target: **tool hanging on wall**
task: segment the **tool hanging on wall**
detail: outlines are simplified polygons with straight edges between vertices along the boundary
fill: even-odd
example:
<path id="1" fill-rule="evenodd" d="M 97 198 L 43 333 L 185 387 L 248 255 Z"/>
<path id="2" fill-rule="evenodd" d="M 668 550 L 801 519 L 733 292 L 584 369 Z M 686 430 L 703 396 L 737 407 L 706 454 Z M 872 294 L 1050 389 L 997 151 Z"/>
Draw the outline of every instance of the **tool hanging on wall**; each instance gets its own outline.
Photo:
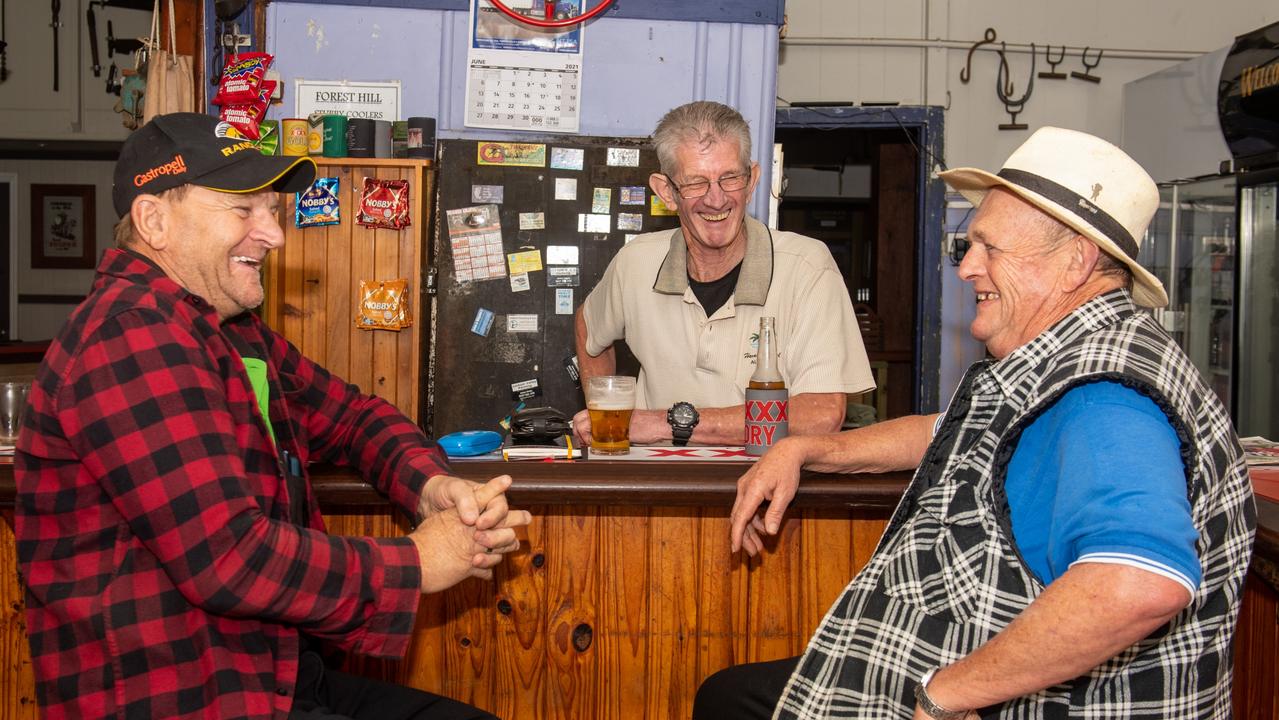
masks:
<path id="1" fill-rule="evenodd" d="M 248 0 L 215 0 L 214 11 L 217 25 L 215 34 L 219 40 L 215 46 L 209 76 L 210 84 L 216 86 L 220 83 L 222 69 L 225 64 L 225 55 L 228 48 L 232 55 L 237 54 L 239 46 L 247 46 L 251 44 L 251 36 L 241 35 L 235 19 L 244 11 L 248 4 Z"/>
<path id="2" fill-rule="evenodd" d="M 1094 83 L 1099 83 L 1102 79 L 1098 76 L 1092 75 L 1091 71 L 1099 65 L 1105 50 L 1100 48 L 1094 62 L 1090 63 L 1088 61 L 1089 46 L 1084 49 L 1081 54 L 1081 61 L 1085 69 L 1083 73 L 1076 71 L 1071 72 L 1072 77 Z"/>
<path id="3" fill-rule="evenodd" d="M 0 0 L 0 83 L 6 81 L 8 76 L 7 61 L 6 23 L 5 13 L 7 0 Z"/>
<path id="4" fill-rule="evenodd" d="M 53 74 L 53 89 L 55 92 L 59 91 L 59 34 L 58 30 L 60 26 L 59 18 L 61 7 L 61 0 L 51 0 L 51 12 L 52 18 L 50 27 L 52 28 L 53 36 L 53 60 L 52 64 Z"/>
<path id="5" fill-rule="evenodd" d="M 1017 115 L 1022 112 L 1033 91 L 1037 53 L 1035 45 L 1031 43 L 1031 52 L 1032 62 L 1025 93 L 1019 98 L 1011 98 L 1015 89 L 1011 79 L 1011 72 L 1006 56 L 1006 45 L 1001 42 L 1001 48 L 997 53 L 1000 59 L 999 71 L 996 80 L 996 93 L 1010 115 L 1010 122 L 998 124 L 998 130 L 1024 130 L 1029 128 L 1026 124 L 1016 122 Z"/>
<path id="6" fill-rule="evenodd" d="M 1060 51 L 1054 60 L 1051 44 L 1045 47 L 1045 55 L 1046 61 L 1051 67 L 1051 71 L 1039 71 L 1038 77 L 1044 79 L 1059 79 L 1063 80 L 1068 79 L 1068 75 L 1063 72 L 1058 72 L 1056 69 L 1057 65 L 1064 61 L 1066 53 L 1066 45 L 1061 46 Z"/>
<path id="7" fill-rule="evenodd" d="M 971 74 L 972 58 L 975 51 L 981 46 L 994 43 L 997 39 L 996 31 L 992 28 L 987 28 L 984 34 L 984 39 L 973 44 L 968 51 L 965 66 L 960 72 L 960 79 L 962 83 L 968 83 L 971 78 Z"/>
<path id="8" fill-rule="evenodd" d="M 92 66 L 91 67 L 94 77 L 100 77 L 102 67 L 100 61 L 99 47 L 97 35 L 96 18 L 94 11 L 94 4 L 101 5 L 105 3 L 94 0 L 89 0 L 86 12 L 86 20 L 89 33 Z"/>

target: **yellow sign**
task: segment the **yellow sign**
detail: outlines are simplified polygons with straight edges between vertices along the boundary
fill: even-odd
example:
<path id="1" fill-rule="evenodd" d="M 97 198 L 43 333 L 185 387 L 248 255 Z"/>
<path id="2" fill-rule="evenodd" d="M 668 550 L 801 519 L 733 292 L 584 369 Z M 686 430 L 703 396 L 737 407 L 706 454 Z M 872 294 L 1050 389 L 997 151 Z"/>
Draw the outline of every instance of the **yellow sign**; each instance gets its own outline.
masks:
<path id="1" fill-rule="evenodd" d="M 546 146 L 542 144 L 495 142 L 480 142 L 477 146 L 477 164 L 482 165 L 492 165 L 530 167 L 546 167 Z"/>
<path id="2" fill-rule="evenodd" d="M 528 250 L 528 251 L 507 254 L 509 271 L 512 275 L 542 270 L 542 263 L 539 249 Z"/>
<path id="3" fill-rule="evenodd" d="M 653 216 L 673 216 L 677 214 L 676 211 L 669 208 L 655 192 L 651 197 L 650 202 L 650 214 Z"/>

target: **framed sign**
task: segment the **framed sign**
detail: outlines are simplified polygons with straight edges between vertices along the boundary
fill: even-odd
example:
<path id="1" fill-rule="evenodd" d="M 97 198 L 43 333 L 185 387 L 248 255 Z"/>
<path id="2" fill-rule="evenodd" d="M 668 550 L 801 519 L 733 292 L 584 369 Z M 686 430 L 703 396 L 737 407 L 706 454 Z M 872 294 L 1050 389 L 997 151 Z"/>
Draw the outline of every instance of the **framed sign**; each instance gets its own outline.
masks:
<path id="1" fill-rule="evenodd" d="M 93 269 L 96 259 L 94 185 L 51 185 L 31 184 L 32 245 L 31 268 L 74 269 Z"/>

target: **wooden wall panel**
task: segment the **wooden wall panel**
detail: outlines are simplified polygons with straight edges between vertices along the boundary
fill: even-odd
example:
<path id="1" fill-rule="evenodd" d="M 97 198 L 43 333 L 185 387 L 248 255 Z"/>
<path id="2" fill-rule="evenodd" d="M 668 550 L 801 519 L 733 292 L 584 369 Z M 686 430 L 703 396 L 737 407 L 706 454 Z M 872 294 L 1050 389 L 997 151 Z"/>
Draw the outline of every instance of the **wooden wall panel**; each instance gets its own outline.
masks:
<path id="1" fill-rule="evenodd" d="M 601 593 L 597 656 L 601 664 L 601 687 L 599 711 L 596 716 L 602 720 L 644 719 L 650 670 L 647 646 L 650 635 L 649 552 L 652 521 L 643 509 L 625 508 L 613 513 L 602 514 L 600 520 L 601 576 Z"/>
<path id="2" fill-rule="evenodd" d="M 472 703 L 508 718 L 688 718 L 697 685 L 715 670 L 748 660 L 786 657 L 800 652 L 829 604 L 867 557 L 886 520 L 843 510 L 809 511 L 787 522 L 764 556 L 749 563 L 727 553 L 727 508 L 554 507 L 538 507 L 522 548 L 498 569 L 492 582 L 470 580 L 447 592 L 423 597 L 412 645 L 402 663 L 349 656 L 348 671 L 404 683 Z M 1274 661 L 1279 648 L 1279 598 L 1254 572 L 1249 576 L 1236 644 L 1235 716 L 1252 720 L 1278 719 L 1279 670 Z M 37 717 L 9 513 L 0 531 L 0 720 L 27 720 Z M 386 512 L 327 515 L 331 534 L 391 536 L 408 532 L 407 522 Z M 591 645 L 581 652 L 573 644 L 572 629 L 584 623 L 593 627 Z M 511 604 L 509 614 L 498 605 L 503 599 Z"/>
<path id="3" fill-rule="evenodd" d="M 649 585 L 642 591 L 648 596 L 650 625 L 648 639 L 648 688 L 645 717 L 682 718 L 691 716 L 693 696 L 700 678 L 696 677 L 698 652 L 696 639 L 698 626 L 698 549 L 691 539 L 698 537 L 699 516 L 695 509 L 658 508 L 651 511 Z"/>
<path id="4" fill-rule="evenodd" d="M 501 718 L 544 717 L 546 704 L 547 640 L 546 540 L 545 525 L 547 521 L 545 508 L 529 507 L 533 519 L 521 540 L 522 547 L 495 570 L 497 598 L 499 609 L 494 667 L 498 683 L 493 710 Z"/>
<path id="5" fill-rule="evenodd" d="M 283 204 L 281 221 L 286 233 L 285 246 L 271 255 L 264 275 L 267 295 L 262 316 L 306 355 L 364 391 L 387 399 L 416 421 L 423 415 L 420 401 L 425 365 L 422 352 L 431 322 L 423 286 L 423 268 L 429 217 L 426 205 L 432 194 L 432 170 L 427 160 L 345 159 L 316 158 L 320 176 L 338 177 L 342 221 L 338 225 L 300 229 L 294 225 L 294 197 Z M 357 329 L 354 321 L 361 280 L 387 280 L 407 278 L 414 325 L 400 331 Z M 354 223 L 365 177 L 410 180 L 410 225 L 401 231 L 367 227 Z"/>
<path id="6" fill-rule="evenodd" d="M 0 718 L 7 720 L 34 720 L 39 717 L 36 700 L 34 676 L 26 634 L 25 603 L 19 577 L 13 530 L 14 515 L 12 508 L 0 512 L 3 519 L 0 523 Z"/>
<path id="7" fill-rule="evenodd" d="M 1233 703 L 1235 717 L 1250 720 L 1279 720 L 1279 643 L 1279 594 L 1258 576 L 1257 566 L 1267 564 L 1255 562 L 1247 582 L 1235 640 L 1235 669 Z"/>
<path id="8" fill-rule="evenodd" d="M 597 706 L 599 670 L 597 637 L 599 585 L 599 530 L 598 507 L 569 507 L 566 514 L 556 513 L 545 517 L 546 617 L 545 636 L 547 680 L 547 699 L 544 717 L 570 719 L 592 716 Z"/>

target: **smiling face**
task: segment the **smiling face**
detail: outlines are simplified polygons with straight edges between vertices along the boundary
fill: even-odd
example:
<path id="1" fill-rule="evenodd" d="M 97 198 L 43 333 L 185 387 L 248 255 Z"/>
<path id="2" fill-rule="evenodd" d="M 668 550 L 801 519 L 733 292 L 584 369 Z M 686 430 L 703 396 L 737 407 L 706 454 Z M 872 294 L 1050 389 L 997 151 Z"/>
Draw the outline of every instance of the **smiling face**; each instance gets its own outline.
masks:
<path id="1" fill-rule="evenodd" d="M 1081 247 L 1057 235 L 1074 235 L 1012 193 L 996 188 L 988 193 L 977 212 L 967 234 L 971 244 L 958 269 L 960 278 L 973 284 L 977 299 L 977 314 L 971 326 L 972 337 L 984 343 L 994 358 L 1003 358 L 1063 318 L 1081 303 L 1079 263 L 1072 264 L 1071 252 Z"/>
<path id="2" fill-rule="evenodd" d="M 283 244 L 284 234 L 278 222 L 279 194 L 271 190 L 243 194 L 220 192 L 194 186 L 181 200 L 164 200 L 168 219 L 163 234 L 163 243 L 148 253 L 172 278 L 190 292 L 201 297 L 213 305 L 221 319 L 225 320 L 260 305 L 264 298 L 260 269 L 268 253 Z"/>
<path id="3" fill-rule="evenodd" d="M 682 198 L 673 186 L 660 175 L 655 175 L 652 184 L 654 190 L 668 206 L 677 211 L 684 236 L 690 247 L 690 254 L 696 254 L 699 249 L 713 252 L 730 251 L 739 243 L 744 245 L 746 237 L 745 222 L 746 205 L 759 179 L 759 164 L 751 163 L 749 168 L 743 167 L 739 148 L 734 140 L 714 139 L 709 142 L 691 139 L 676 146 L 674 154 L 676 171 L 670 176 L 678 186 L 700 181 L 710 181 L 709 188 L 705 195 L 688 199 Z M 724 192 L 717 182 L 721 178 L 740 174 L 748 171 L 751 179 L 745 188 L 731 192 Z"/>

